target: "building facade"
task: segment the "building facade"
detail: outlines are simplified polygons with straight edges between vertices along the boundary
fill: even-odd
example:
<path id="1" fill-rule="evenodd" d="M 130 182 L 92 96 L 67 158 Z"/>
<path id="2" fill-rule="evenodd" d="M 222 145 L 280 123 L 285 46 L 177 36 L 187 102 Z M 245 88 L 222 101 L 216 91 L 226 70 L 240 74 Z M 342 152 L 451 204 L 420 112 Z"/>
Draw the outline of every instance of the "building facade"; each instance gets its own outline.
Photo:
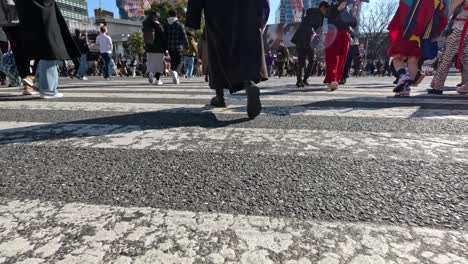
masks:
<path id="1" fill-rule="evenodd" d="M 92 23 L 91 23 L 89 19 L 88 12 L 87 0 L 56 0 L 58 6 L 67 23 L 69 28 L 73 32 L 76 28 L 82 31 L 91 32 L 97 30 L 96 26 Z"/>
<path id="2" fill-rule="evenodd" d="M 56 0 L 57 3 L 64 17 L 67 21 L 84 21 L 89 19 L 88 15 L 88 11 L 87 0 Z"/>
<path id="3" fill-rule="evenodd" d="M 303 0 L 281 0 L 278 9 L 276 13 L 276 23 L 279 24 L 283 24 L 299 22 L 301 21 L 303 9 L 304 9 L 304 5 Z"/>
<path id="4" fill-rule="evenodd" d="M 278 8 L 276 12 L 276 24 L 285 24 L 299 22 L 301 21 L 303 10 L 306 10 L 310 8 L 317 8 L 322 0 L 281 0 Z"/>

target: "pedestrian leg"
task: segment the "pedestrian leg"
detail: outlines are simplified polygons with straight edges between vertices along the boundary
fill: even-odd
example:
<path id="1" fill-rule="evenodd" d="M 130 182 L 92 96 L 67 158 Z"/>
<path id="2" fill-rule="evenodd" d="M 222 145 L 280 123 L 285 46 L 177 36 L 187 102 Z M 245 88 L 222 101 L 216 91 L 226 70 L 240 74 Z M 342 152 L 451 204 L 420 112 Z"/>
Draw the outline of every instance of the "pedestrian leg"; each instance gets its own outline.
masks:
<path id="1" fill-rule="evenodd" d="M 87 56 L 86 54 L 82 54 L 80 60 L 80 65 L 78 74 L 81 79 L 86 80 L 87 61 Z"/>
<path id="2" fill-rule="evenodd" d="M 339 42 L 339 51 L 338 49 L 339 54 L 338 59 L 339 57 L 336 80 L 337 82 L 341 81 L 341 80 L 343 76 L 346 63 L 348 56 L 349 51 L 350 37 L 348 32 L 343 30 L 340 30 L 338 36 L 340 37 L 337 39 Z"/>
<path id="3" fill-rule="evenodd" d="M 305 69 L 303 83 L 307 86 L 309 86 L 308 80 L 311 75 L 312 71 L 315 61 L 315 48 L 314 50 L 313 48 L 308 51 L 307 52 L 307 57 L 308 63 L 306 68 Z"/>
<path id="4" fill-rule="evenodd" d="M 437 70 L 434 75 L 433 79 L 430 86 L 433 89 L 428 91 L 429 93 L 434 94 L 443 94 L 444 85 L 448 75 L 451 66 L 456 55 L 458 51 L 458 44 L 456 47 L 455 43 L 459 43 L 461 32 L 458 30 L 454 30 L 447 40 L 444 51 L 443 51 L 441 60 L 439 62 Z"/>
<path id="5" fill-rule="evenodd" d="M 306 65 L 306 61 L 307 51 L 303 49 L 299 49 L 297 50 L 298 56 L 297 69 L 296 73 L 297 81 L 296 85 L 298 88 L 303 87 L 305 87 L 305 84 L 303 82 L 303 72 Z"/>
<path id="6" fill-rule="evenodd" d="M 110 60 L 111 62 L 110 54 L 106 53 L 102 53 L 101 56 L 103 60 L 104 64 L 102 71 L 103 73 L 104 78 L 107 79 L 110 77 Z"/>
<path id="7" fill-rule="evenodd" d="M 58 92 L 58 66 L 60 62 L 56 60 L 40 60 L 39 65 L 39 87 L 42 98 L 46 99 L 62 97 L 64 96 Z"/>
<path id="8" fill-rule="evenodd" d="M 468 93 L 468 41 L 468 35 L 466 35 L 465 38 L 464 42 L 464 46 L 462 48 L 461 66 L 462 76 L 462 81 L 463 85 L 462 86 L 457 88 L 457 92 L 461 93 L 459 94 L 464 94 Z"/>
<path id="9" fill-rule="evenodd" d="M 326 47 L 325 49 L 325 53 L 326 73 L 324 81 L 332 91 L 338 89 L 338 80 L 337 80 L 339 60 L 339 53 L 338 48 L 339 50 L 338 37 L 338 30 L 329 30 L 326 35 L 325 43 Z"/>

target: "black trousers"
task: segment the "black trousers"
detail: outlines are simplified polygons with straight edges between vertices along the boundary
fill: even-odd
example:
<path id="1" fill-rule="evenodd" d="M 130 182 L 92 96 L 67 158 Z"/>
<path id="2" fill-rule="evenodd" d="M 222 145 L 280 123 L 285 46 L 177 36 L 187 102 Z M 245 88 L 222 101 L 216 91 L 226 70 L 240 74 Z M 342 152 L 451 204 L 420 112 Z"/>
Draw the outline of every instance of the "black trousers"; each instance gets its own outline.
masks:
<path id="1" fill-rule="evenodd" d="M 298 59 L 297 74 L 296 72 L 298 82 L 300 81 L 307 80 L 311 75 L 312 70 L 315 60 L 315 49 L 313 48 L 298 48 L 297 51 L 298 55 Z M 307 67 L 306 66 L 306 61 L 308 62 Z"/>
<path id="2" fill-rule="evenodd" d="M 348 53 L 348 56 L 346 61 L 342 78 L 343 81 L 346 81 L 347 78 L 349 78 L 349 75 L 354 55 L 350 53 Z"/>
<path id="3" fill-rule="evenodd" d="M 6 42 L 0 41 L 0 50 L 2 54 L 7 52 L 8 50 L 8 42 Z M 0 71 L 0 81 L 5 81 L 6 79 L 6 75 L 4 73 Z"/>
<path id="4" fill-rule="evenodd" d="M 6 33 L 7 37 L 10 42 L 15 60 L 18 71 L 21 78 L 25 78 L 30 75 L 31 75 L 30 62 L 30 58 L 26 58 L 21 50 L 21 41 L 22 43 L 20 32 L 20 28 L 18 27 L 3 27 L 4 32 Z"/>
<path id="5" fill-rule="evenodd" d="M 178 68 L 181 63 L 181 61 L 182 55 L 180 51 L 169 51 L 169 53 L 171 60 L 171 70 L 173 71 L 177 71 Z"/>
<path id="6" fill-rule="evenodd" d="M 277 61 L 276 63 L 278 75 L 281 78 L 283 76 L 284 72 L 285 64 L 287 62 L 283 61 Z"/>

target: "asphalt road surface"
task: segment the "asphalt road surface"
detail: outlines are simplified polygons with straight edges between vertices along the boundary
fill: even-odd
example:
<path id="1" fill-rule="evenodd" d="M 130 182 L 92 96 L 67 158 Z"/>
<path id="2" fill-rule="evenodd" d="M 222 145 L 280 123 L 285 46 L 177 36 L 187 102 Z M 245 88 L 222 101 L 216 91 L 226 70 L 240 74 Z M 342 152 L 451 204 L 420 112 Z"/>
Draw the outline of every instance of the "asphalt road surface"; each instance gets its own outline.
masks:
<path id="1" fill-rule="evenodd" d="M 229 95 L 227 109 L 213 109 L 206 104 L 214 94 L 201 79 L 183 80 L 181 85 L 150 86 L 143 78 L 116 79 L 107 82 L 99 78 L 86 81 L 61 80 L 62 99 L 48 101 L 22 96 L 17 88 L 0 88 L 0 263 L 117 263 L 181 263 L 390 264 L 413 263 L 468 264 L 468 96 L 457 95 L 453 89 L 459 77 L 450 77 L 445 96 L 425 95 L 430 79 L 414 89 L 412 98 L 392 98 L 392 79 L 375 77 L 354 79 L 335 93 L 327 92 L 316 77 L 309 88 L 297 89 L 293 78 L 275 79 L 261 84 L 264 113 L 254 120 L 246 118 L 246 94 Z"/>

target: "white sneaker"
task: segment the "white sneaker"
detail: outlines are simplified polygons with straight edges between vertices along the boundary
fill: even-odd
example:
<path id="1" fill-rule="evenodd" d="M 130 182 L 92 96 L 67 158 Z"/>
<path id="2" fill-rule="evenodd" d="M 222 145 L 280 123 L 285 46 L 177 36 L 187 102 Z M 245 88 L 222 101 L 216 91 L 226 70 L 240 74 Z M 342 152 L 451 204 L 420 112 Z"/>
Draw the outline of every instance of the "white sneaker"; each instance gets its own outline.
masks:
<path id="1" fill-rule="evenodd" d="M 329 91 L 334 91 L 338 89 L 338 84 L 339 86 L 338 82 L 331 82 L 333 83 L 328 83 L 328 85 L 327 85 L 329 89 Z"/>
<path id="2" fill-rule="evenodd" d="M 80 79 L 84 81 L 88 80 L 88 78 L 84 76 Z"/>
<path id="3" fill-rule="evenodd" d="M 45 99 L 55 99 L 64 97 L 65 96 L 61 93 L 58 93 L 54 95 L 49 95 L 41 94 L 40 98 Z"/>
<path id="4" fill-rule="evenodd" d="M 175 71 L 172 72 L 173 82 L 175 84 L 180 84 L 180 80 L 177 72 Z"/>
<path id="5" fill-rule="evenodd" d="M 29 87 L 28 87 L 24 89 L 23 94 L 24 95 L 36 95 L 40 93 L 36 91 Z"/>
<path id="6" fill-rule="evenodd" d="M 154 84 L 158 86 L 165 84 L 160 80 L 159 80 Z"/>
<path id="7" fill-rule="evenodd" d="M 410 79 L 410 76 L 407 74 L 400 76 L 398 83 L 396 84 L 394 89 L 393 90 L 394 93 L 400 93 L 407 89 L 407 88 L 411 86 L 412 82 Z"/>

